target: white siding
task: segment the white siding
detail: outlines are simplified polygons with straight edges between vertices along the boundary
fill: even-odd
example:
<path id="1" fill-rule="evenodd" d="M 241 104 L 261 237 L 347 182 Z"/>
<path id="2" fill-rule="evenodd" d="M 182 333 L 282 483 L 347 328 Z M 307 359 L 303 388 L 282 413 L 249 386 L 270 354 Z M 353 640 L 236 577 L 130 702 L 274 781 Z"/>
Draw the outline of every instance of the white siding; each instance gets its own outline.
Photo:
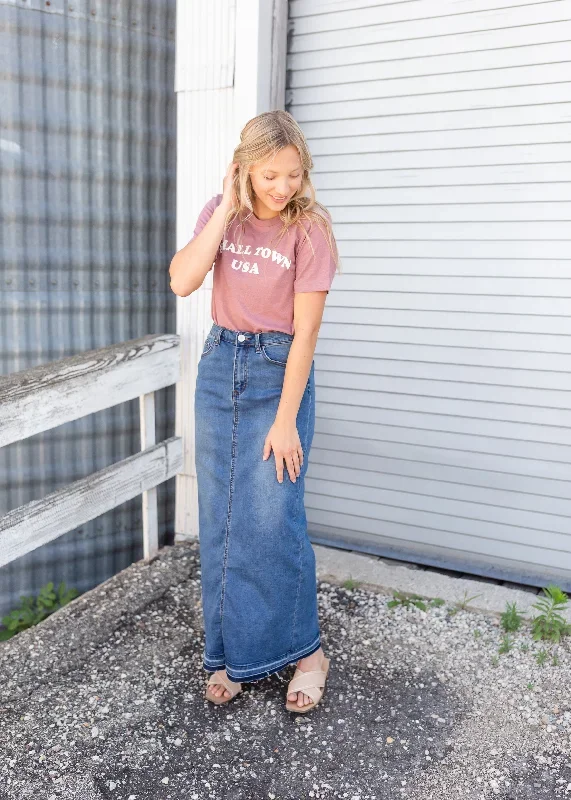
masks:
<path id="1" fill-rule="evenodd" d="M 306 133 L 315 162 L 313 175 L 319 198 L 331 210 L 343 263 L 328 299 L 316 354 L 317 410 L 316 431 L 306 484 L 306 506 L 312 539 L 462 570 L 538 583 L 554 580 L 571 589 L 571 140 L 571 0 L 411 0 L 404 2 L 377 0 L 291 0 L 286 105 Z"/>

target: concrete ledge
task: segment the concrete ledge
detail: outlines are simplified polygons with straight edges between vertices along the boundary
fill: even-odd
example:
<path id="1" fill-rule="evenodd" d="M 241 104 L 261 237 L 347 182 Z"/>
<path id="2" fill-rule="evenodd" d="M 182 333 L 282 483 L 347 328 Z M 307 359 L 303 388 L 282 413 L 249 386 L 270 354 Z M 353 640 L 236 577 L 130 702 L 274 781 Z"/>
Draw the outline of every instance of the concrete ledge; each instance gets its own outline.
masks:
<path id="1" fill-rule="evenodd" d="M 514 589 L 474 579 L 450 577 L 428 569 L 417 570 L 402 566 L 389 565 L 374 557 L 353 552 L 314 544 L 313 548 L 316 556 L 316 573 L 319 580 L 339 585 L 350 579 L 358 581 L 365 587 L 383 594 L 391 594 L 395 591 L 411 594 L 416 594 L 426 598 L 441 598 L 450 604 L 463 600 L 465 596 L 475 598 L 466 605 L 467 609 L 497 616 L 505 610 L 506 604 L 515 602 L 520 612 L 527 612 L 530 619 L 537 611 L 530 606 L 537 601 L 538 596 L 524 590 Z M 571 608 L 566 613 L 567 620 L 571 623 Z"/>

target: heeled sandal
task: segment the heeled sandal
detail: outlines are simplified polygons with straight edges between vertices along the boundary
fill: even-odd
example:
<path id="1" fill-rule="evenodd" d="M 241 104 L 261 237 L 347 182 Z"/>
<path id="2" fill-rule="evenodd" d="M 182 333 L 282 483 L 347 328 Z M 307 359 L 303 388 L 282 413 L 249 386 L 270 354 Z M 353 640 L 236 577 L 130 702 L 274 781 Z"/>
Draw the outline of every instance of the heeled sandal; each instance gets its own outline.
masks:
<path id="1" fill-rule="evenodd" d="M 233 682 L 228 678 L 224 669 L 215 672 L 209 679 L 206 684 L 205 697 L 208 700 L 216 704 L 220 704 L 228 702 L 234 698 L 238 694 L 242 691 L 242 684 L 239 682 Z M 223 685 L 230 693 L 231 697 L 225 697 L 224 692 L 219 696 L 214 695 L 210 690 L 209 686 L 214 684 Z"/>
<path id="2" fill-rule="evenodd" d="M 302 713 L 309 711 L 317 705 L 323 696 L 325 689 L 326 681 L 330 663 L 330 659 L 324 656 L 320 670 L 304 671 L 297 667 L 294 676 L 288 685 L 287 694 L 300 691 L 307 695 L 311 698 L 312 702 L 301 706 L 297 706 L 297 699 L 293 701 L 286 700 L 286 710 Z"/>

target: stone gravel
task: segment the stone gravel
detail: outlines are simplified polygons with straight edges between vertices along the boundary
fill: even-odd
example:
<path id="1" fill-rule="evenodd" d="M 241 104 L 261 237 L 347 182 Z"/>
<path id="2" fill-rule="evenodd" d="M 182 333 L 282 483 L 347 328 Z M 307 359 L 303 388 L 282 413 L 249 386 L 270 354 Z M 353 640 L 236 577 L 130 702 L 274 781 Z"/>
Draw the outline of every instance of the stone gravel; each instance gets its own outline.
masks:
<path id="1" fill-rule="evenodd" d="M 318 591 L 323 650 L 332 659 L 325 696 L 317 708 L 305 715 L 288 712 L 283 705 L 295 665 L 258 682 L 243 684 L 245 690 L 227 705 L 215 706 L 204 699 L 203 641 L 198 543 L 163 548 L 151 564 L 137 563 L 80 597 L 37 626 L 0 645 L 0 800 L 111 800 L 161 800 L 342 798 L 359 800 L 463 798 L 467 800 L 530 800 L 571 798 L 571 649 L 567 641 L 553 649 L 543 667 L 534 658 L 544 645 L 532 641 L 527 628 L 513 636 L 515 647 L 507 654 L 497 655 L 502 635 L 498 618 L 461 610 L 452 615 L 448 606 L 421 611 L 415 607 L 388 609 L 389 597 L 361 587 L 350 589 L 321 580 Z"/>

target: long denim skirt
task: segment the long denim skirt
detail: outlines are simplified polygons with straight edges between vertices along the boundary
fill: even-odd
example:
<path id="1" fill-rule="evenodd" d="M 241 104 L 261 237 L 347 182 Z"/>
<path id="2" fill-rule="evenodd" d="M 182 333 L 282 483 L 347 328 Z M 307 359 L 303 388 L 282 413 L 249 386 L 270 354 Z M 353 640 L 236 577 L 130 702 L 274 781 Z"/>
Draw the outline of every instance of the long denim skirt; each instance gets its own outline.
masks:
<path id="1" fill-rule="evenodd" d="M 195 433 L 202 602 L 205 633 L 203 668 L 209 672 L 224 668 L 232 681 L 257 681 L 318 650 L 320 643 L 316 587 L 315 555 L 308 536 L 304 497 L 304 484 L 315 421 L 315 392 L 314 361 L 300 404 L 296 422 L 304 456 L 300 475 L 293 482 L 284 463 L 283 483 L 278 482 L 274 452 L 263 461 L 264 441 L 275 419 L 283 384 L 285 367 L 293 335 L 278 331 L 262 332 L 237 331 L 213 324 L 205 341 L 198 368 L 195 392 Z"/>

